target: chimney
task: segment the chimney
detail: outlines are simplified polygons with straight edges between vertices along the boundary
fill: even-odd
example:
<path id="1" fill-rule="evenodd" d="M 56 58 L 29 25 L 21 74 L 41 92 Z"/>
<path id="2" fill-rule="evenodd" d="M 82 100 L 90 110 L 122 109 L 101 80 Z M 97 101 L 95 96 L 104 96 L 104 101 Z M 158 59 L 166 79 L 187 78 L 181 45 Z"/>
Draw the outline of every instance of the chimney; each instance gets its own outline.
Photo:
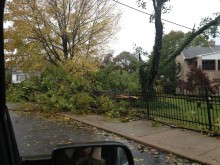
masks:
<path id="1" fill-rule="evenodd" d="M 208 43 L 210 47 L 215 47 L 215 42 L 212 38 Z"/>

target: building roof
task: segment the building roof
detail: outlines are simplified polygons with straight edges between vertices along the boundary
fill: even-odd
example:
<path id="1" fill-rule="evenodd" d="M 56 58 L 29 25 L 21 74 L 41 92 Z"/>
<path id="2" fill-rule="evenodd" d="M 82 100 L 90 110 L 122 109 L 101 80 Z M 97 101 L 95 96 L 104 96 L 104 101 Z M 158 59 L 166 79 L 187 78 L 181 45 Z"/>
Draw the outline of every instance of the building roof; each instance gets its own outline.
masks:
<path id="1" fill-rule="evenodd" d="M 190 59 L 194 58 L 198 55 L 202 55 L 210 53 L 219 52 L 220 50 L 220 45 L 217 45 L 213 47 L 208 46 L 210 47 L 190 47 L 183 50 L 182 53 L 184 55 L 185 59 Z"/>

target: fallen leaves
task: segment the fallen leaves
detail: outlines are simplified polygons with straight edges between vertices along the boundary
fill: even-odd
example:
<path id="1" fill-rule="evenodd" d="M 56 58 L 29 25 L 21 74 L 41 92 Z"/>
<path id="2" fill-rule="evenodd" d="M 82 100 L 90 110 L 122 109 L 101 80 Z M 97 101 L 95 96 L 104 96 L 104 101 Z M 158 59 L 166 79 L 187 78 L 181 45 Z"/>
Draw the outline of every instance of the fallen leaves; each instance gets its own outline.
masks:
<path id="1" fill-rule="evenodd" d="M 136 151 L 142 154 L 138 158 L 137 156 L 134 158 L 135 164 L 141 164 L 139 165 L 145 164 L 144 156 L 149 156 L 150 154 L 151 159 L 152 159 L 169 164 L 187 164 L 190 162 L 189 161 L 176 156 L 172 154 L 166 153 L 162 151 L 156 149 L 142 144 L 135 143 L 132 141 L 126 139 L 115 134 L 104 131 L 92 126 L 87 125 L 80 122 L 72 121 L 69 117 L 65 116 L 61 116 L 58 114 L 54 114 L 35 112 L 36 113 L 28 112 L 21 112 L 21 111 L 18 113 L 25 115 L 31 116 L 36 118 L 45 119 L 45 121 L 51 121 L 56 123 L 59 127 L 58 129 L 57 127 L 57 133 L 59 132 L 63 133 L 66 127 L 68 127 L 80 129 L 80 134 L 83 135 L 87 136 L 87 132 L 92 136 L 91 140 L 98 141 L 96 140 L 104 141 L 102 140 L 110 141 L 108 140 L 118 141 L 124 143 L 128 146 L 131 151 Z M 57 141 L 58 136 L 57 135 L 53 135 L 49 141 L 50 145 L 54 146 L 58 144 L 56 143 L 63 144 L 69 144 L 75 142 L 72 138 L 68 138 L 64 140 L 61 140 Z M 29 148 L 36 145 L 43 144 L 43 141 L 33 140 L 33 143 L 30 143 L 30 141 L 25 145 Z M 45 137 L 50 136 L 47 134 L 47 130 L 50 130 L 50 128 L 45 122 L 41 129 L 46 130 Z M 36 137 L 31 137 L 31 135 L 27 135 L 26 134 L 25 139 L 35 138 Z M 31 133 L 36 130 L 32 128 L 27 132 Z M 72 129 L 73 133 L 74 135 L 74 129 Z"/>
<path id="2" fill-rule="evenodd" d="M 136 144 L 138 145 L 136 146 L 137 150 L 141 153 L 147 153 L 151 155 L 153 159 L 160 160 L 160 161 L 165 163 L 168 164 L 178 164 L 176 165 L 188 164 L 199 165 L 199 163 L 191 162 L 190 161 L 179 157 L 171 153 L 166 153 L 157 149 L 153 148 L 152 147 L 140 144 Z M 135 158 L 134 161 L 137 163 L 135 164 L 140 164 L 142 160 L 142 159 Z"/>

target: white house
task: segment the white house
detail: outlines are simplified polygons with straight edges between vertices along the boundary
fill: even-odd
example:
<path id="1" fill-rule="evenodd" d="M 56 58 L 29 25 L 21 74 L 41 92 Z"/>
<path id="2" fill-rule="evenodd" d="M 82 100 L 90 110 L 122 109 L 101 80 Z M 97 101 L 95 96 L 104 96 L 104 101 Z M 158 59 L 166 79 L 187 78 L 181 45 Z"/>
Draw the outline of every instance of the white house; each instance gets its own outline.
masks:
<path id="1" fill-rule="evenodd" d="M 12 72 L 12 83 L 19 83 L 25 80 L 28 76 L 28 74 L 23 72 Z"/>
<path id="2" fill-rule="evenodd" d="M 30 77 L 31 75 L 40 76 L 40 72 L 33 72 L 35 73 L 28 72 L 16 71 L 16 70 L 14 67 L 12 70 L 12 83 L 20 83 Z"/>

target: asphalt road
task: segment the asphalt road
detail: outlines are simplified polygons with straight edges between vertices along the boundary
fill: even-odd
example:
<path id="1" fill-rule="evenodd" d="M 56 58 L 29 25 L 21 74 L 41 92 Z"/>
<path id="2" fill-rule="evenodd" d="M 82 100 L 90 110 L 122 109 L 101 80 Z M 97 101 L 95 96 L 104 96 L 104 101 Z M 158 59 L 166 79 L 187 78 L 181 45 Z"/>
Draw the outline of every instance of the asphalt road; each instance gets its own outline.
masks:
<path id="1" fill-rule="evenodd" d="M 187 161 L 187 164 L 192 164 L 186 160 L 167 154 L 145 146 L 143 146 L 132 141 L 130 141 L 116 135 L 99 130 L 93 127 L 76 122 L 72 122 L 67 124 L 60 122 L 55 122 L 42 119 L 36 118 L 36 116 L 24 115 L 18 114 L 12 111 L 11 110 L 10 114 L 16 137 L 20 154 L 22 156 L 27 156 L 47 154 L 51 154 L 55 146 L 62 144 L 72 143 L 93 141 L 102 140 L 108 141 L 109 140 L 119 141 L 127 145 L 131 150 L 134 156 L 135 164 L 140 165 L 152 165 L 178 164 L 185 164 Z"/>

